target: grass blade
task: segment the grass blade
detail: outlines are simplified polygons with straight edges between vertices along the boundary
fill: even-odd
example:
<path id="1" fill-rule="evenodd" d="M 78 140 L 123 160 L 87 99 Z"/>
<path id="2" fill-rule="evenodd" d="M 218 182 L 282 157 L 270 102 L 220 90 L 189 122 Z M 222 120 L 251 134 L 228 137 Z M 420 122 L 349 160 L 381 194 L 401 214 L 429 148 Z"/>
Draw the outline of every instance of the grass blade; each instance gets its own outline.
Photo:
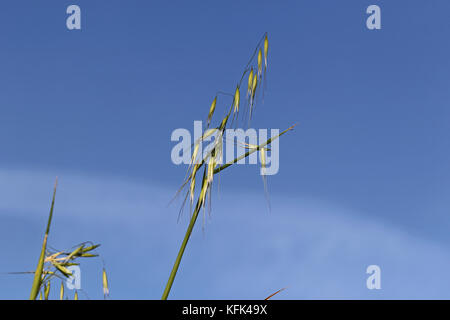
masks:
<path id="1" fill-rule="evenodd" d="M 57 177 L 55 181 L 54 189 L 51 206 L 46 230 L 42 246 L 41 252 L 35 272 L 34 278 L 30 295 L 30 300 L 35 300 L 38 294 L 42 284 L 42 275 L 44 266 L 45 254 L 47 245 L 47 241 L 50 229 L 52 219 L 55 200 L 56 191 L 57 187 Z"/>

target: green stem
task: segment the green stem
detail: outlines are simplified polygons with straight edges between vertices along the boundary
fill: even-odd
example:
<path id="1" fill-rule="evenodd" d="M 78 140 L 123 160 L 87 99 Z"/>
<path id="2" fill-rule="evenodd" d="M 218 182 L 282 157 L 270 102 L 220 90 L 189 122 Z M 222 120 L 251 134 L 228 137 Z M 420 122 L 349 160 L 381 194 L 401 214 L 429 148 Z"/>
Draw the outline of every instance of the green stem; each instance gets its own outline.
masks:
<path id="1" fill-rule="evenodd" d="M 187 244 L 191 235 L 194 226 L 198 216 L 198 214 L 201 208 L 200 200 L 198 200 L 194 211 L 184 238 L 180 248 L 178 254 L 171 272 L 169 278 L 162 296 L 162 300 L 167 300 L 169 294 L 176 275 L 183 255 Z"/>
<path id="2" fill-rule="evenodd" d="M 55 200 L 56 191 L 57 183 L 57 179 L 56 179 L 54 187 L 53 197 L 52 200 L 47 226 L 45 234 L 38 263 L 37 267 L 34 273 L 34 278 L 30 295 L 30 300 L 35 300 L 39 292 L 42 282 L 42 276 L 44 265 L 45 255 L 48 237 L 50 229 L 52 219 Z"/>

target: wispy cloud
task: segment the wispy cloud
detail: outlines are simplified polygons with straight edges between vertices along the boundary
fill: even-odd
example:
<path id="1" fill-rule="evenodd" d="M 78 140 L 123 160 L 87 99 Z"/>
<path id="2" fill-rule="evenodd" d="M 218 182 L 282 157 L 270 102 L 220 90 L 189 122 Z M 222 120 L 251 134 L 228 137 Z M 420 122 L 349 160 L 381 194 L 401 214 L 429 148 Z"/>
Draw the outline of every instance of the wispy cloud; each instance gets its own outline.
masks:
<path id="1" fill-rule="evenodd" d="M 211 218 L 206 217 L 205 231 L 199 228 L 194 232 L 173 289 L 173 298 L 262 298 L 283 287 L 289 287 L 278 298 L 298 299 L 313 298 L 449 298 L 448 289 L 450 282 L 447 270 L 450 260 L 448 248 L 441 244 L 409 234 L 403 229 L 332 204 L 328 204 L 323 200 L 304 197 L 288 198 L 276 194 L 272 194 L 272 212 L 267 212 L 263 194 L 235 194 L 221 191 L 221 198 L 215 200 Z M 158 298 L 186 226 L 186 216 L 176 225 L 178 206 L 166 207 L 174 191 L 149 184 L 143 184 L 112 177 L 92 177 L 64 173 L 60 178 L 56 210 L 61 229 L 55 228 L 53 239 L 56 243 L 69 234 L 73 236 L 82 230 L 82 234 L 102 238 L 103 254 L 109 262 L 111 282 L 117 298 Z M 17 215 L 24 219 L 45 219 L 54 176 L 45 172 L 0 170 L 0 219 L 6 223 L 8 216 Z M 382 272 L 382 289 L 378 291 L 366 289 L 366 267 L 372 264 L 380 265 Z M 27 245 L 19 243 L 15 249 L 1 240 L 0 251 L 16 250 Z M 137 261 L 144 267 L 138 268 L 129 261 Z M 121 259 L 115 258 L 118 249 L 123 253 Z"/>

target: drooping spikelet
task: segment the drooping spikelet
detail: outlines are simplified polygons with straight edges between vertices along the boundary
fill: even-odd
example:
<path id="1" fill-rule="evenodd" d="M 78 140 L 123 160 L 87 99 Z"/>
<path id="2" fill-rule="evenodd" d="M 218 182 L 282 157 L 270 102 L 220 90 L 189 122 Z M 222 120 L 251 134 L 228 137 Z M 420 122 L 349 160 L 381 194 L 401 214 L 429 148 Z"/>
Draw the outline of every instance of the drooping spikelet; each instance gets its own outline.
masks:
<path id="1" fill-rule="evenodd" d="M 47 300 L 48 300 L 49 295 L 50 291 L 50 281 L 49 281 L 45 284 L 44 285 L 44 299 Z"/>
<path id="2" fill-rule="evenodd" d="M 216 96 L 213 101 L 210 107 L 209 114 L 208 113 L 207 125 L 209 128 L 209 125 L 215 110 L 217 101 L 217 96 Z"/>
<path id="3" fill-rule="evenodd" d="M 248 85 L 247 96 L 251 96 L 252 89 L 253 85 L 252 86 L 253 78 L 253 69 L 252 67 L 248 77 Z"/>
<path id="4" fill-rule="evenodd" d="M 234 97 L 234 113 L 239 112 L 240 95 L 239 86 L 237 86 L 236 89 Z"/>
<path id="5" fill-rule="evenodd" d="M 261 175 L 265 175 L 266 173 L 266 152 L 265 148 L 261 148 L 260 151 L 261 170 Z"/>
<path id="6" fill-rule="evenodd" d="M 262 53 L 261 49 L 259 49 L 258 54 L 257 60 L 258 66 L 258 76 L 261 76 L 262 72 Z"/>
<path id="7" fill-rule="evenodd" d="M 252 86 L 252 93 L 253 99 L 255 95 L 258 82 L 258 79 L 256 74 L 255 74 L 253 79 Z"/>
<path id="8" fill-rule="evenodd" d="M 97 245 L 93 245 L 88 247 L 83 248 L 83 253 L 85 253 L 93 250 L 100 246 L 100 244 L 95 244 Z"/>
<path id="9" fill-rule="evenodd" d="M 72 272 L 60 264 L 56 262 L 52 261 L 52 263 L 56 268 L 57 269 L 65 276 L 68 277 L 72 275 Z"/>
<path id="10" fill-rule="evenodd" d="M 97 254 L 83 253 L 79 256 L 82 257 L 88 257 L 86 258 L 93 257 L 98 257 L 99 255 Z"/>
<path id="11" fill-rule="evenodd" d="M 227 122 L 229 117 L 229 115 L 227 115 L 222 121 L 219 127 L 219 131 L 224 132 L 224 131 L 226 127 Z"/>
<path id="12" fill-rule="evenodd" d="M 189 189 L 190 197 L 190 202 L 192 206 L 194 199 L 195 186 L 196 180 L 196 174 L 199 167 L 199 164 L 195 164 L 193 168 L 193 170 L 191 175 L 190 190 Z"/>
<path id="13" fill-rule="evenodd" d="M 105 299 L 108 295 L 109 297 L 109 290 L 107 277 L 106 270 L 103 268 L 102 278 L 103 292 Z"/>
<path id="14" fill-rule="evenodd" d="M 267 68 L 267 64 L 268 50 L 269 46 L 267 34 L 265 35 L 264 46 L 264 56 L 265 64 L 265 68 Z"/>
<path id="15" fill-rule="evenodd" d="M 254 101 L 256 92 L 256 90 L 258 82 L 258 78 L 256 73 L 255 73 L 253 78 L 252 85 L 251 93 L 250 104 L 250 118 L 251 118 Z"/>
<path id="16" fill-rule="evenodd" d="M 207 166 L 207 184 L 209 185 L 212 183 L 214 174 L 214 169 L 216 164 L 215 161 L 216 161 L 215 156 L 215 149 L 213 149 L 213 152 L 212 152 L 210 157 L 209 158 Z"/>
<path id="17" fill-rule="evenodd" d="M 202 142 L 199 142 L 195 145 L 191 160 L 191 165 L 196 164 L 197 162 L 197 156 L 199 151 L 200 143 Z"/>
<path id="18" fill-rule="evenodd" d="M 221 164 L 223 160 L 223 139 L 224 139 L 223 135 L 223 131 L 219 131 L 219 133 L 216 138 L 214 147 L 215 157 L 215 161 L 216 165 L 219 164 Z"/>
<path id="19" fill-rule="evenodd" d="M 266 165 L 267 165 L 266 158 L 266 154 L 267 148 L 265 147 L 261 147 L 263 148 L 260 148 L 261 171 L 261 173 L 260 171 L 263 180 L 265 197 L 266 199 L 269 210 L 270 210 L 270 206 L 271 208 L 269 197 L 267 184 Z"/>
<path id="20" fill-rule="evenodd" d="M 62 281 L 61 280 L 60 295 L 60 300 L 63 300 L 64 296 L 64 285 Z"/>
<path id="21" fill-rule="evenodd" d="M 207 174 L 207 168 L 205 167 L 204 169 L 202 181 L 202 185 L 199 197 L 199 206 L 204 206 L 206 197 L 207 189 L 208 191 Z"/>
<path id="22" fill-rule="evenodd" d="M 84 244 L 82 245 L 74 250 L 74 251 L 69 254 L 65 259 L 65 261 L 69 261 L 72 257 L 79 255 L 83 254 L 82 253 L 82 249 L 83 251 Z"/>

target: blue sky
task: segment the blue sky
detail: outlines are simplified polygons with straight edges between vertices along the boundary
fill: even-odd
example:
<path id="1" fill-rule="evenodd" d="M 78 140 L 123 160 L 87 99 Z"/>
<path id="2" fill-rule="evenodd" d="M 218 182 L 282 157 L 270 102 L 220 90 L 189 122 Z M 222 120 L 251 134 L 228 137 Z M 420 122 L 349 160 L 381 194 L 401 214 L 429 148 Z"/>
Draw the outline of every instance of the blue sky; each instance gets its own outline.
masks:
<path id="1" fill-rule="evenodd" d="M 449 147 L 448 111 L 450 62 L 448 1 L 226 1 L 151 1 L 71 1 L 6 1 L 0 12 L 0 240 L 0 298 L 28 298 L 32 277 L 11 275 L 5 272 L 33 269 L 38 257 L 55 175 L 60 178 L 50 244 L 61 249 L 86 240 L 102 243 L 101 252 L 109 273 L 112 299 L 159 299 L 188 222 L 186 217 L 177 224 L 178 204 L 166 206 L 182 181 L 186 167 L 172 165 L 170 133 L 177 128 L 193 129 L 193 121 L 205 119 L 216 90 L 232 91 L 259 38 L 267 31 L 270 43 L 269 66 L 264 104 L 259 105 L 252 123 L 255 128 L 286 128 L 296 122 L 299 126 L 280 140 L 280 172 L 268 180 L 273 211 L 267 212 L 258 166 L 237 166 L 226 170 L 220 177 L 220 197 L 214 198 L 212 215 L 202 232 L 200 224 L 194 231 L 170 298 L 262 298 L 284 286 L 289 288 L 278 297 L 287 299 L 332 298 L 448 298 L 450 254 Z M 100 261 L 87 262 L 83 269 L 82 286 L 90 298 L 100 298 Z M 82 31 L 66 30 L 66 7 L 74 2 L 82 8 Z M 367 290 L 365 267 L 373 264 L 381 266 L 382 290 Z M 381 6 L 382 30 L 370 31 L 365 26 L 367 5 Z"/>

